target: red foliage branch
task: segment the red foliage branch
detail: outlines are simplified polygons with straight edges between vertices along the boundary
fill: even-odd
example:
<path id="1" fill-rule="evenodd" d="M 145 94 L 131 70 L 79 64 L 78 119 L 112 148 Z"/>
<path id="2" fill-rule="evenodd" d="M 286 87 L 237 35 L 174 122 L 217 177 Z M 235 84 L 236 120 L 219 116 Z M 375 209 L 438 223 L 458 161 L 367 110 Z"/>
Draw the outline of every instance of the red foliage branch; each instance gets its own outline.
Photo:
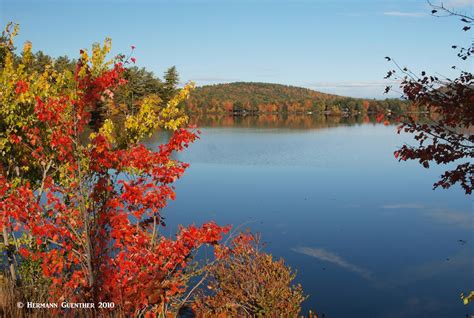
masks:
<path id="1" fill-rule="evenodd" d="M 173 153 L 182 151 L 198 137 L 194 132 L 183 129 L 176 130 L 169 141 L 153 151 L 140 144 L 134 144 L 124 149 L 115 147 L 99 131 L 88 146 L 81 144 L 81 137 L 95 110 L 108 92 L 124 83 L 122 76 L 124 68 L 121 63 L 95 77 L 87 70 L 81 74 L 80 70 L 86 66 L 79 61 L 75 79 L 77 83 L 77 98 L 63 96 L 47 98 L 37 97 L 34 112 L 40 127 L 24 127 L 22 137 L 14 136 L 15 146 L 31 149 L 32 159 L 42 167 L 43 177 L 36 188 L 27 181 L 20 185 L 12 184 L 4 175 L 0 175 L 0 205 L 1 219 L 0 228 L 27 233 L 33 238 L 33 242 L 18 249 L 22 257 L 41 262 L 43 275 L 51 279 L 51 298 L 57 301 L 103 301 L 114 302 L 129 314 L 147 311 L 160 311 L 170 298 L 184 290 L 186 281 L 183 273 L 195 250 L 204 244 L 216 245 L 229 229 L 210 222 L 199 227 L 191 226 L 179 230 L 174 240 L 159 234 L 159 228 L 164 225 L 161 214 L 169 199 L 175 200 L 175 192 L 172 183 L 182 176 L 188 164 L 171 159 Z M 28 83 L 18 83 L 16 89 L 21 92 L 28 88 Z"/>
<path id="2" fill-rule="evenodd" d="M 474 124 L 474 75 L 468 71 L 461 71 L 458 77 L 454 79 L 444 78 L 432 75 L 427 75 L 424 71 L 418 76 L 406 68 L 402 68 L 395 62 L 396 69 L 388 71 L 386 78 L 396 78 L 401 80 L 400 86 L 403 92 L 403 97 L 416 106 L 426 106 L 432 115 L 433 119 L 426 123 L 421 123 L 408 116 L 398 128 L 398 134 L 402 131 L 413 134 L 418 146 L 404 145 L 393 154 L 399 160 L 418 160 L 425 168 L 429 168 L 431 162 L 438 164 L 455 164 L 454 168 L 443 173 L 440 180 L 434 183 L 434 187 L 448 188 L 455 184 L 459 184 L 467 194 L 471 194 L 474 189 L 474 144 L 473 128 Z M 433 16 L 442 10 L 449 16 L 457 16 L 467 25 L 462 29 L 467 32 L 474 21 L 472 17 L 469 17 L 452 12 L 441 6 L 433 6 Z M 459 49 L 453 44 L 452 48 L 459 50 L 458 57 L 466 61 L 474 52 L 474 47 Z M 397 76 L 397 71 L 402 73 L 401 77 Z M 386 87 L 387 93 L 392 87 Z M 391 62 L 390 57 L 385 58 Z"/>

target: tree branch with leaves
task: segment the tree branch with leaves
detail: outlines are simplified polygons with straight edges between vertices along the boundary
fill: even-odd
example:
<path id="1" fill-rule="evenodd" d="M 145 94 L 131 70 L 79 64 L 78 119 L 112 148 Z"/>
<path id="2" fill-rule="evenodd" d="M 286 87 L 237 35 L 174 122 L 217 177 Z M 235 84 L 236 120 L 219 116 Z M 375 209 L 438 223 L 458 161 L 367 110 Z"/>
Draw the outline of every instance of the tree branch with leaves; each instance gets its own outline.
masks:
<path id="1" fill-rule="evenodd" d="M 433 184 L 434 188 L 449 188 L 458 183 L 468 195 L 474 190 L 474 137 L 473 133 L 474 125 L 474 78 L 472 72 L 461 70 L 456 78 L 452 79 L 438 75 L 429 75 L 424 71 L 418 76 L 407 68 L 402 68 L 391 57 L 386 57 L 387 61 L 392 61 L 396 67 L 388 72 L 386 78 L 399 80 L 403 95 L 402 97 L 416 106 L 426 106 L 432 115 L 431 120 L 426 123 L 421 123 L 406 115 L 398 129 L 398 133 L 403 132 L 413 134 L 418 145 L 404 145 L 393 154 L 399 161 L 416 160 L 426 168 L 429 168 L 432 163 L 445 165 L 450 164 L 455 165 L 452 169 L 445 171 L 441 176 L 440 180 Z M 433 8 L 432 14 L 438 17 L 453 16 L 459 18 L 463 24 L 462 31 L 469 31 L 474 20 L 472 17 L 452 11 L 442 5 L 438 6 L 430 4 Z M 458 50 L 457 56 L 463 60 L 468 60 L 474 52 L 474 45 L 467 48 L 461 48 L 453 44 L 452 48 Z M 384 92 L 388 93 L 392 88 L 388 86 Z M 457 70 L 456 65 L 450 68 Z"/>

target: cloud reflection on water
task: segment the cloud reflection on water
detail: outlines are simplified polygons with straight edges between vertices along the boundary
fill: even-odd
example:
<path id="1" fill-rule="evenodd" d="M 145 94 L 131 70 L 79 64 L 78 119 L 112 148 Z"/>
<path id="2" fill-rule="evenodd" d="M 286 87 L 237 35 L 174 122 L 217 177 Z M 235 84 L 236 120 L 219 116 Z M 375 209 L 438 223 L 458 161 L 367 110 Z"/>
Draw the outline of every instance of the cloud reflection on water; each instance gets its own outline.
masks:
<path id="1" fill-rule="evenodd" d="M 338 255 L 336 254 L 321 248 L 301 247 L 292 248 L 292 251 L 322 260 L 336 265 L 349 271 L 354 272 L 366 279 L 371 280 L 373 279 L 372 274 L 373 273 L 368 270 L 360 267 L 350 263 Z"/>
<path id="2" fill-rule="evenodd" d="M 426 206 L 418 203 L 396 203 L 394 204 L 388 204 L 381 206 L 382 209 L 389 210 L 406 210 L 410 209 L 415 210 L 419 210 L 423 215 L 432 219 L 435 221 L 446 224 L 460 227 L 470 229 L 474 229 L 474 215 L 471 213 L 460 212 L 452 209 L 432 208 Z"/>

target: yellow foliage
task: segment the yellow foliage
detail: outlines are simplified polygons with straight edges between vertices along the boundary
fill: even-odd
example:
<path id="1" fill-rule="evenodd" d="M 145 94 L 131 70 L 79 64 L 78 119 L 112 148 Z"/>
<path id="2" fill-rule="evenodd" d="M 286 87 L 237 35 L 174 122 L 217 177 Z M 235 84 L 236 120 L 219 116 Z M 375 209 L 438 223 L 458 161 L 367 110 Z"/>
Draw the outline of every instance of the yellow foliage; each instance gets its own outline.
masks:
<path id="1" fill-rule="evenodd" d="M 52 65 L 46 65 L 42 71 L 36 71 L 32 66 L 35 57 L 32 53 L 32 45 L 29 41 L 24 44 L 20 59 L 16 60 L 13 52 L 15 36 L 18 32 L 18 25 L 9 23 L 3 33 L 0 46 L 5 48 L 3 62 L 0 68 L 0 123 L 2 128 L 0 132 L 0 151 L 1 157 L 0 168 L 10 172 L 15 170 L 15 175 L 21 175 L 28 172 L 34 173 L 42 169 L 41 163 L 33 160 L 30 155 L 32 150 L 25 144 L 20 147 L 15 145 L 14 139 L 27 138 L 22 127 L 39 127 L 46 142 L 51 136 L 52 130 L 47 127 L 40 127 L 45 124 L 40 122 L 35 112 L 38 97 L 44 101 L 65 98 L 76 99 L 78 94 L 76 81 L 72 72 L 66 69 L 60 72 L 56 71 Z M 82 70 L 85 74 L 102 72 L 108 68 L 113 61 L 105 62 L 106 55 L 110 51 L 111 43 L 110 39 L 106 39 L 103 47 L 97 44 L 93 48 L 92 59 L 89 63 L 86 51 L 81 55 L 81 59 L 87 61 Z M 68 120 L 73 111 L 73 104 L 69 102 L 61 116 L 62 120 Z M 113 124 L 108 121 L 102 129 L 108 139 L 112 137 Z"/>
<path id="2" fill-rule="evenodd" d="M 113 135 L 114 130 L 114 126 L 113 122 L 110 119 L 106 119 L 103 124 L 101 128 L 99 129 L 99 133 L 103 135 L 109 142 L 113 144 L 115 141 L 115 139 Z"/>
<path id="3" fill-rule="evenodd" d="M 116 128 L 114 124 L 111 119 L 106 119 L 102 125 L 99 129 L 98 133 L 94 133 L 94 132 L 89 135 L 89 139 L 92 140 L 99 134 L 103 136 L 107 139 L 107 141 L 113 144 L 115 143 L 115 139 L 114 132 Z M 88 145 L 89 147 L 92 145 Z"/>
<path id="4" fill-rule="evenodd" d="M 13 54 L 11 50 L 14 42 L 14 37 L 18 31 L 18 26 L 9 24 L 2 35 L 6 38 L 1 45 L 8 48 L 5 52 L 4 63 L 0 73 L 0 120 L 2 123 L 2 129 L 0 132 L 0 151 L 3 156 L 8 157 L 16 155 L 12 152 L 12 145 L 9 138 L 12 134 L 18 134 L 23 126 L 34 127 L 36 119 L 34 115 L 34 110 L 36 103 L 36 97 L 45 98 L 58 96 L 59 92 L 64 92 L 66 87 L 71 86 L 72 74 L 66 72 L 62 74 L 58 74 L 52 70 L 52 67 L 46 67 L 44 72 L 40 73 L 35 71 L 31 71 L 28 67 L 34 57 L 31 52 L 32 46 L 30 42 L 25 43 L 22 53 L 22 57 L 19 63 L 15 63 Z"/>
<path id="5" fill-rule="evenodd" d="M 125 127 L 127 138 L 129 142 L 135 143 L 142 139 L 143 137 L 151 135 L 155 129 L 159 127 L 159 118 L 156 109 L 158 109 L 161 99 L 156 95 L 149 95 L 143 99 L 138 112 L 134 115 L 127 115 L 125 122 Z"/>
<path id="6" fill-rule="evenodd" d="M 44 101 L 61 97 L 68 97 L 74 101 L 78 96 L 77 83 L 72 72 L 68 70 L 56 71 L 52 65 L 46 65 L 43 71 L 39 72 L 30 67 L 35 57 L 32 53 L 32 45 L 29 41 L 24 44 L 20 60 L 16 61 L 12 49 L 14 45 L 14 38 L 18 31 L 18 24 L 8 24 L 4 32 L 0 46 L 6 47 L 4 60 L 0 73 L 0 122 L 2 126 L 0 133 L 0 153 L 3 158 L 2 163 L 12 167 L 16 167 L 22 171 L 33 168 L 32 163 L 24 160 L 28 155 L 28 151 L 24 150 L 21 154 L 10 139 L 12 135 L 21 135 L 22 127 L 37 127 L 40 123 L 35 113 L 36 99 L 40 98 Z M 147 96 L 140 101 L 137 112 L 120 118 L 106 119 L 96 133 L 90 135 L 91 139 L 101 133 L 112 145 L 123 146 L 132 143 L 137 143 L 145 137 L 150 136 L 158 129 L 175 130 L 187 124 L 188 118 L 179 106 L 189 95 L 190 91 L 194 88 L 194 83 L 190 82 L 165 104 L 159 96 L 154 94 Z M 84 48 L 80 54 L 78 77 L 83 78 L 87 76 L 95 77 L 110 69 L 117 60 L 107 58 L 112 46 L 112 39 L 106 38 L 102 45 L 98 43 L 93 44 L 90 55 Z M 113 92 L 109 92 L 107 100 L 103 101 L 108 114 L 114 113 Z M 73 109 L 72 102 L 61 116 L 66 121 Z M 44 129 L 44 133 L 51 134 L 51 129 Z"/>
<path id="7" fill-rule="evenodd" d="M 81 50 L 81 54 L 80 59 L 81 67 L 78 73 L 79 78 L 83 78 L 90 73 L 94 77 L 98 76 L 106 70 L 110 68 L 110 66 L 114 64 L 115 60 L 113 59 L 106 61 L 106 58 L 110 51 L 112 46 L 112 41 L 110 38 L 106 38 L 102 46 L 98 43 L 94 43 L 92 46 L 92 56 L 90 57 L 86 49 Z"/>
<path id="8" fill-rule="evenodd" d="M 171 130 L 175 130 L 188 123 L 188 117 L 179 109 L 178 105 L 186 99 L 195 86 L 193 82 L 189 82 L 191 83 L 186 84 L 184 88 L 179 91 L 167 104 L 165 108 L 160 112 L 160 127 Z"/>
<path id="9" fill-rule="evenodd" d="M 15 38 L 19 31 L 19 25 L 11 22 L 10 22 L 6 25 L 3 35 L 6 35 L 6 42 L 8 43 L 2 43 L 2 46 L 6 45 L 7 47 L 12 48 L 14 47 L 14 36 Z"/>
<path id="10" fill-rule="evenodd" d="M 194 83 L 189 83 L 182 89 L 163 107 L 159 96 L 153 94 L 146 97 L 140 103 L 138 112 L 136 114 L 126 116 L 125 124 L 126 136 L 128 142 L 135 143 L 147 136 L 151 136 L 156 129 L 161 128 L 169 130 L 175 130 L 187 124 L 188 118 L 179 107 L 179 104 L 185 100 L 189 95 L 190 91 L 194 88 Z"/>
<path id="11" fill-rule="evenodd" d="M 471 291 L 468 295 L 464 295 L 464 293 L 461 293 L 461 300 L 462 300 L 464 305 L 467 305 L 474 300 L 474 291 Z"/>
<path id="12" fill-rule="evenodd" d="M 23 48 L 22 55 L 22 63 L 23 65 L 27 65 L 32 62 L 32 58 L 33 58 L 31 51 L 32 51 L 32 43 L 28 41 L 26 41 Z"/>
<path id="13" fill-rule="evenodd" d="M 91 70 L 91 74 L 96 77 L 109 68 L 114 62 L 114 60 L 105 61 L 106 58 L 111 49 L 112 45 L 112 40 L 109 38 L 105 38 L 102 48 L 99 43 L 94 43 L 92 47 Z"/>

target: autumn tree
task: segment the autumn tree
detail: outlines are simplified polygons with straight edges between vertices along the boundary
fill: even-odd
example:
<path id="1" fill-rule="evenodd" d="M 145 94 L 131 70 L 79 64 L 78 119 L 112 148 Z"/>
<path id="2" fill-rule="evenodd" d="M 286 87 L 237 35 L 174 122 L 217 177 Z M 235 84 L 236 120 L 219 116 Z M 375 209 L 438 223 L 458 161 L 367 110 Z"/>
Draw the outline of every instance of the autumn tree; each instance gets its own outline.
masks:
<path id="1" fill-rule="evenodd" d="M 411 160 L 416 160 L 426 168 L 433 164 L 450 164 L 454 167 L 442 174 L 441 179 L 434 184 L 434 188 L 441 187 L 446 189 L 458 183 L 467 194 L 471 194 L 474 188 L 474 137 L 473 133 L 474 117 L 474 79 L 471 70 L 459 70 L 458 76 L 452 79 L 438 75 L 429 75 L 424 71 L 418 76 L 406 68 L 402 68 L 388 56 L 386 59 L 394 63 L 395 69 L 388 71 L 386 78 L 393 78 L 401 80 L 400 86 L 403 92 L 403 97 L 416 107 L 426 107 L 432 114 L 433 119 L 428 122 L 419 122 L 414 118 L 407 116 L 398 128 L 398 132 L 404 132 L 413 134 L 419 145 L 404 145 L 395 152 L 395 157 L 402 161 Z M 460 19 L 463 24 L 462 31 L 469 31 L 474 20 L 472 17 L 454 12 L 443 6 L 432 6 L 432 14 L 439 17 L 448 16 L 453 16 Z M 468 61 L 474 52 L 472 44 L 467 48 L 461 48 L 456 45 L 451 46 L 458 52 L 457 56 L 464 61 Z M 458 70 L 457 66 L 452 66 L 452 69 Z M 386 93 L 392 88 L 387 87 Z"/>
<path id="2" fill-rule="evenodd" d="M 19 29 L 11 23 L 3 35 L 4 62 L 0 71 L 0 207 L 1 250 L 7 257 L 7 276 L 14 286 L 20 286 L 23 279 L 20 268 L 29 261 L 38 264 L 42 274 L 46 278 L 51 301 L 93 302 L 102 301 L 114 302 L 123 313 L 134 315 L 172 312 L 173 299 L 184 292 L 187 282 L 187 265 L 197 248 L 204 244 L 217 244 L 227 229 L 210 222 L 199 227 L 193 226 L 180 228 L 174 239 L 162 235 L 160 230 L 164 225 L 161 212 L 168 200 L 176 198 L 172 183 L 182 176 L 188 164 L 172 159 L 172 154 L 183 150 L 198 137 L 195 131 L 183 129 L 188 119 L 176 107 L 186 97 L 193 85 L 188 85 L 179 91 L 164 105 L 156 95 L 146 96 L 140 103 L 136 112 L 124 114 L 122 120 L 114 122 L 106 117 L 91 131 L 88 126 L 95 110 L 114 106 L 114 92 L 124 83 L 123 74 L 129 61 L 120 57 L 107 60 L 112 41 L 106 40 L 103 45 L 94 44 L 90 53 L 82 49 L 74 71 L 57 72 L 51 65 L 46 65 L 42 71 L 31 67 L 34 59 L 31 43 L 25 44 L 20 58 L 17 62 L 12 50 L 14 37 Z M 146 148 L 140 141 L 157 129 L 167 129 L 173 132 L 169 141 L 154 149 Z"/>
<path id="3" fill-rule="evenodd" d="M 173 183 L 183 175 L 189 164 L 174 159 L 174 154 L 182 151 L 198 138 L 199 132 L 191 128 L 185 129 L 188 119 L 179 106 L 188 96 L 193 87 L 192 82 L 177 90 L 166 101 L 153 91 L 147 91 L 157 83 L 152 75 L 132 66 L 135 61 L 133 57 L 121 55 L 108 60 L 111 39 L 92 46 L 92 50 L 82 50 L 75 63 L 67 58 L 49 59 L 43 54 L 32 54 L 32 43 L 26 42 L 19 56 L 14 54 L 14 39 L 19 27 L 9 23 L 0 40 L 0 51 L 3 55 L 0 67 L 0 245 L 1 258 L 7 262 L 0 276 L 0 290 L 14 290 L 9 307 L 5 309 L 0 298 L 0 314 L 13 317 L 26 314 L 16 306 L 16 301 L 40 300 L 46 302 L 104 302 L 116 304 L 112 312 L 92 312 L 90 316 L 107 315 L 146 317 L 176 316 L 197 286 L 188 289 L 190 280 L 197 275 L 212 279 L 213 284 L 224 286 L 229 283 L 222 270 L 238 265 L 238 273 L 257 264 L 261 264 L 247 281 L 255 287 L 262 277 L 266 282 L 259 291 L 273 298 L 258 297 L 258 306 L 263 305 L 269 313 L 273 304 L 280 313 L 297 313 L 303 298 L 300 285 L 290 286 L 295 274 L 281 261 L 276 261 L 245 240 L 234 240 L 231 247 L 223 246 L 221 239 L 230 229 L 210 222 L 197 226 L 180 227 L 174 237 L 163 236 L 164 219 L 162 213 L 168 201 L 175 199 Z M 117 103 L 127 103 L 127 95 L 122 90 L 127 83 L 127 74 L 134 74 L 145 82 L 131 89 L 137 92 L 144 88 L 143 93 L 127 107 L 120 108 Z M 147 148 L 141 141 L 158 129 L 171 130 L 171 138 L 154 149 Z M 215 252 L 215 259 L 202 267 L 194 266 L 197 249 L 208 244 Z M 231 294 L 216 296 L 215 304 L 223 305 L 221 301 L 237 302 L 245 287 L 233 284 Z M 76 316 L 77 312 L 60 309 L 48 312 L 45 316 Z M 44 291 L 44 298 L 38 298 L 38 290 Z M 99 114 L 99 120 L 94 120 L 94 114 Z"/>

